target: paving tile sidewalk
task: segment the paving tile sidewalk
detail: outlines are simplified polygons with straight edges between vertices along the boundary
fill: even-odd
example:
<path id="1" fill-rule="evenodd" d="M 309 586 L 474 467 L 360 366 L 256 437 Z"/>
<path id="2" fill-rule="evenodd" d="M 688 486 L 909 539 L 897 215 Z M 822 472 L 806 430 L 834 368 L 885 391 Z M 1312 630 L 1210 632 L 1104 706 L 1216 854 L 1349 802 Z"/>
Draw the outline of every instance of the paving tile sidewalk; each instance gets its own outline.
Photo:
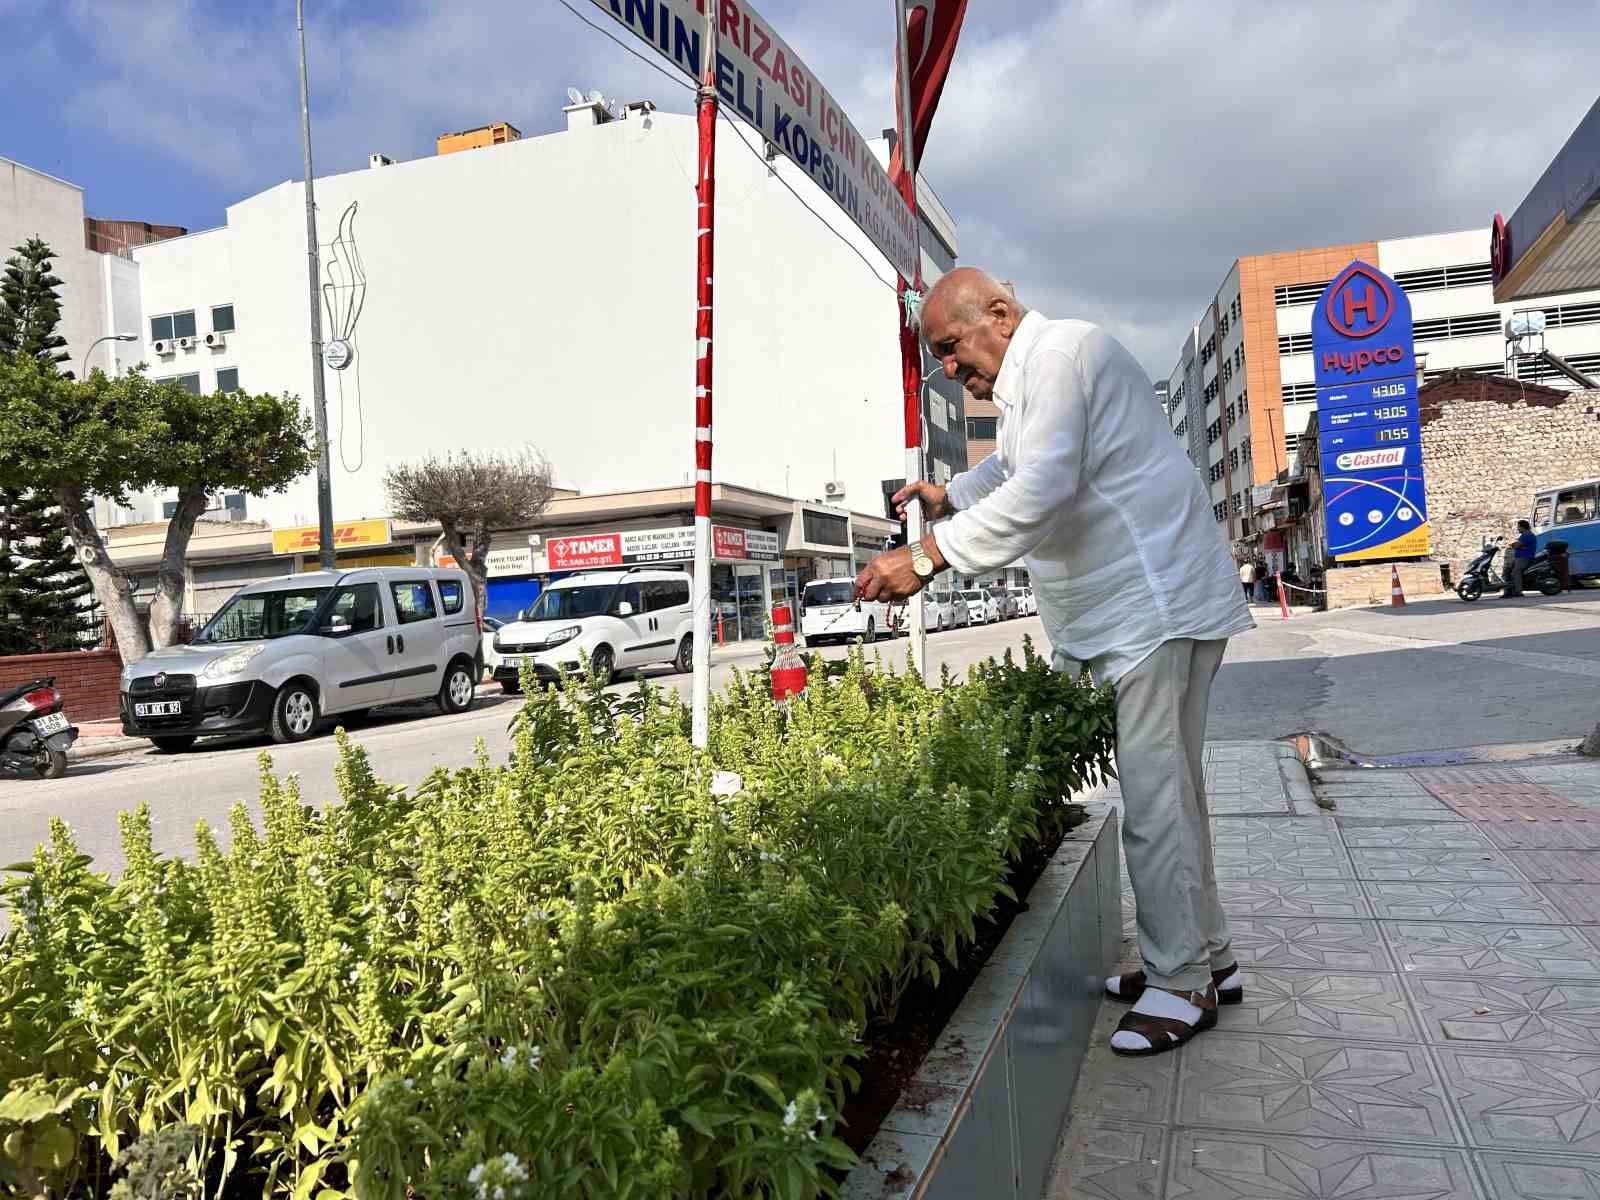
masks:
<path id="1" fill-rule="evenodd" d="M 1207 778 L 1214 800 L 1217 873 L 1245 978 L 1245 1003 L 1220 1010 L 1218 1027 L 1171 1054 L 1149 1059 L 1116 1058 L 1106 1043 L 1124 1007 L 1103 1003 L 1046 1197 L 1066 1200 L 1600 1200 L 1600 763 L 1578 759 L 1412 770 L 1323 771 L 1317 790 L 1337 807 L 1321 810 L 1276 743 L 1208 743 Z M 1132 895 L 1124 874 L 1124 963 L 1137 966 Z"/>

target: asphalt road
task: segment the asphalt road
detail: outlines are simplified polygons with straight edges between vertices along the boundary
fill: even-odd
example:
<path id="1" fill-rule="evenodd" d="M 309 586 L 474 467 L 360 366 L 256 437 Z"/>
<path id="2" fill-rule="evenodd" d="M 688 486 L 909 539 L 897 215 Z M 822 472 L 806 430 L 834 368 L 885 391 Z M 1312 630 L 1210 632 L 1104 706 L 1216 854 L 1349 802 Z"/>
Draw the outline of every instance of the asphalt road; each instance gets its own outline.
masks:
<path id="1" fill-rule="evenodd" d="M 1363 609 L 1295 617 L 1287 623 L 1263 613 L 1257 629 L 1234 640 L 1218 678 L 1209 727 L 1212 738 L 1280 738 L 1308 731 L 1329 732 L 1360 753 L 1383 754 L 1582 737 L 1600 718 L 1600 590 L 1549 598 L 1412 603 L 1403 609 Z M 50 815 L 66 817 L 84 851 L 109 870 L 121 867 L 115 814 L 144 800 L 150 802 L 156 845 L 167 853 L 189 854 L 195 821 L 203 819 L 225 834 L 228 807 L 256 795 L 259 753 L 269 751 L 279 774 L 298 773 L 306 802 L 321 804 L 333 798 L 334 740 L 327 736 L 282 748 L 265 741 L 214 743 L 176 757 L 146 751 L 76 763 L 62 781 L 0 779 L 0 864 L 23 860 L 46 834 Z M 514 699 L 487 696 L 467 713 L 447 718 L 426 710 L 392 710 L 353 732 L 384 780 L 414 786 L 436 767 L 466 763 L 480 737 L 495 758 L 505 753 Z M 956 670 L 1021 643 L 1024 634 L 1043 644 L 1040 622 L 1032 618 L 930 637 L 934 670 L 947 663 Z M 713 685 L 721 686 L 736 666 L 755 663 L 748 658 L 713 666 Z M 878 644 L 883 656 L 903 663 L 908 643 L 903 640 Z M 661 675 L 658 683 L 684 688 L 688 677 Z"/>

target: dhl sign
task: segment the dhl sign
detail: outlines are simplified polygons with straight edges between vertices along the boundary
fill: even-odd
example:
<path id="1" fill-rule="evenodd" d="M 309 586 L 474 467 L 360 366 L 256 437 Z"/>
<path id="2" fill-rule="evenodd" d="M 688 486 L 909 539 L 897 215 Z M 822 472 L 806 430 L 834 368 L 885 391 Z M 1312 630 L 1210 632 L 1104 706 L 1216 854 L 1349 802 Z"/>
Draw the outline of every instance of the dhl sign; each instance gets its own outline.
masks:
<path id="1" fill-rule="evenodd" d="M 392 540 L 391 522 L 386 519 L 368 519 L 351 522 L 336 523 L 334 527 L 334 544 L 336 549 L 388 545 Z M 315 553 L 320 550 L 320 533 L 317 525 L 273 531 L 273 554 L 280 555 Z"/>

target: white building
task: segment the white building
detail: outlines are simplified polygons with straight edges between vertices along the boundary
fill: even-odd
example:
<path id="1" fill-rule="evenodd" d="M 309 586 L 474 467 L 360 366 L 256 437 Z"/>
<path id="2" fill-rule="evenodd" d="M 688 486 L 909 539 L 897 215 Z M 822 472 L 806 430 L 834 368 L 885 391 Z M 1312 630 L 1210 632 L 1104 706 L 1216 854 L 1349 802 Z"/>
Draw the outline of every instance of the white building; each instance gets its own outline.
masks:
<path id="1" fill-rule="evenodd" d="M 1557 387 L 1575 386 L 1544 361 L 1507 362 L 1504 327 L 1514 311 L 1534 306 L 1546 314 L 1545 346 L 1581 371 L 1600 374 L 1600 290 L 1546 296 L 1535 302 L 1496 304 L 1493 294 L 1487 228 L 1259 255 L 1236 260 L 1181 347 L 1168 383 L 1170 422 L 1209 485 L 1215 515 L 1235 540 L 1255 532 L 1251 488 L 1298 470 L 1297 444 L 1317 406 L 1310 324 L 1313 305 L 1332 278 L 1354 258 L 1370 262 L 1397 280 L 1412 302 L 1416 353 L 1427 377 L 1458 368 L 1500 374 Z"/>
<path id="2" fill-rule="evenodd" d="M 340 521 L 386 514 L 384 468 L 437 452 L 533 445 L 549 456 L 559 483 L 590 493 L 678 485 L 691 478 L 694 428 L 694 255 L 696 131 L 694 118 L 631 106 L 622 120 L 588 104 L 569 107 L 566 131 L 399 164 L 374 154 L 371 168 L 316 180 L 324 279 L 337 309 L 361 301 L 347 370 L 324 369 L 333 453 L 333 510 Z M 751 131 L 722 122 L 717 135 L 714 478 L 868 512 L 882 512 L 882 482 L 903 475 L 903 424 L 894 271 L 822 192 L 784 160 L 768 163 Z M 155 378 L 177 377 L 198 390 L 235 386 L 311 398 L 303 188 L 288 182 L 229 206 L 226 226 L 135 250 L 144 320 L 142 354 Z M 929 388 L 930 475 L 946 479 L 965 462 L 960 388 L 941 379 Z M 924 268 L 931 281 L 954 264 L 956 225 L 930 189 L 922 187 Z M 285 527 L 316 522 L 314 477 L 280 495 L 248 500 L 249 517 Z M 352 288 L 347 248 L 333 245 L 352 205 L 355 246 L 365 275 L 365 296 Z M 149 496 L 121 516 L 127 520 L 159 519 L 162 496 Z M 196 326 L 194 345 L 178 345 L 166 319 Z"/>
<path id="3" fill-rule="evenodd" d="M 69 359 L 62 367 L 80 375 L 85 369 L 85 355 L 100 337 L 120 333 L 137 334 L 141 327 L 136 266 L 126 258 L 87 249 L 83 189 L 0 156 L 0 263 L 12 256 L 13 248 L 36 236 L 49 245 L 53 255 L 53 272 L 63 283 L 58 291 L 63 314 L 58 332 L 66 339 Z M 134 366 L 142 357 L 140 345 L 106 341 L 95 347 L 87 367 L 110 371 Z"/>

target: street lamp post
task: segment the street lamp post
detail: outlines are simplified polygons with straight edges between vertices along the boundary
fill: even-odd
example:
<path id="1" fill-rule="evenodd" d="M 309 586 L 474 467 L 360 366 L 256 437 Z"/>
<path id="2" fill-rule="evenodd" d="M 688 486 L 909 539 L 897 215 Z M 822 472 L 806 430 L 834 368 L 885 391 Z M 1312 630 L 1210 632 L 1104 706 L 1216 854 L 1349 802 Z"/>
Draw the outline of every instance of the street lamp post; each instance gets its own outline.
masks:
<path id="1" fill-rule="evenodd" d="M 122 333 L 118 334 L 105 335 L 92 342 L 82 357 L 80 364 L 80 376 L 87 378 L 88 370 L 88 364 L 93 352 L 101 343 L 109 341 L 127 343 L 137 341 L 137 336 L 133 334 Z M 116 363 L 114 357 L 112 375 L 116 375 Z"/>
<path id="2" fill-rule="evenodd" d="M 310 312 L 311 370 L 315 427 L 318 445 L 317 486 L 319 541 L 319 564 L 322 570 L 333 571 L 336 567 L 331 500 L 331 470 L 328 426 L 323 368 L 323 353 L 320 302 L 320 264 L 316 222 L 307 72 L 304 29 L 304 0 L 296 0 L 299 55 L 299 78 L 303 143 Z"/>

